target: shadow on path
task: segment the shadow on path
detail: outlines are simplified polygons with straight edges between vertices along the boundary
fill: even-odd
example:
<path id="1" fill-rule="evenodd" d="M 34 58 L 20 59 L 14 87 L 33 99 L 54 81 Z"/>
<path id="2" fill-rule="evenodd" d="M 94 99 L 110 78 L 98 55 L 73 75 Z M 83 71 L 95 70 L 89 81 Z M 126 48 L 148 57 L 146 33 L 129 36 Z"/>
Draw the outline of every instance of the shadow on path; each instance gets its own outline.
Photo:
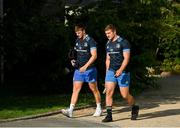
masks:
<path id="1" fill-rule="evenodd" d="M 180 115 L 180 76 L 178 75 L 174 75 L 169 77 L 163 78 L 161 78 L 158 82 L 161 87 L 160 89 L 154 90 L 149 90 L 143 93 L 143 94 L 136 98 L 138 103 L 140 106 L 140 112 L 139 116 L 137 120 L 142 120 L 154 118 L 171 116 L 178 115 Z M 129 112 L 130 115 L 131 111 L 130 107 L 125 107 L 127 108 L 118 109 L 113 111 L 114 114 L 116 114 L 124 112 Z M 113 122 L 124 120 L 126 120 L 130 118 L 122 118 L 122 116 L 120 120 L 118 116 L 119 115 L 113 115 L 117 117 L 115 121 Z M 177 106 L 174 108 L 170 107 L 173 105 Z M 142 111 L 146 111 L 143 115 L 143 112 Z M 151 110 L 151 109 L 155 109 L 156 110 Z"/>

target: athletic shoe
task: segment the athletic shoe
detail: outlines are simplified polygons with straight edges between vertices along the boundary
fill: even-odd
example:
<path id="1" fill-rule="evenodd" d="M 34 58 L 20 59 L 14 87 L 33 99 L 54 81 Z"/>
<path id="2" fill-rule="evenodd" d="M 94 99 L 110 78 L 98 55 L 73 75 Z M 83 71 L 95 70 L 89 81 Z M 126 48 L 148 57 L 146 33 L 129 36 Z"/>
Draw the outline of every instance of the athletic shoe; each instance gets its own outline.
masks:
<path id="1" fill-rule="evenodd" d="M 112 122 L 113 121 L 112 116 L 107 115 L 102 121 L 103 122 Z"/>
<path id="2" fill-rule="evenodd" d="M 96 109 L 95 113 L 92 115 L 95 117 L 101 116 L 102 114 L 102 110 L 100 109 Z"/>
<path id="3" fill-rule="evenodd" d="M 72 111 L 71 111 L 68 109 L 62 109 L 61 111 L 63 115 L 64 115 L 70 118 L 74 116 L 73 115 Z"/>
<path id="4" fill-rule="evenodd" d="M 136 120 L 138 116 L 139 110 L 139 106 L 136 106 L 136 105 L 132 107 L 131 116 L 131 120 Z"/>

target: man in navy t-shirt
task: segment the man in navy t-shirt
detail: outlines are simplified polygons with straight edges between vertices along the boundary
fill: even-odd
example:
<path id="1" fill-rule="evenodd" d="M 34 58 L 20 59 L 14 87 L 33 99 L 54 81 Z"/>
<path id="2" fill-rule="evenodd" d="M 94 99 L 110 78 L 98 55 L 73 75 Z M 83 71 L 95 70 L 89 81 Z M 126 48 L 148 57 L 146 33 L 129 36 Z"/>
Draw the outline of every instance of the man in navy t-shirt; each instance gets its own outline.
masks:
<path id="1" fill-rule="evenodd" d="M 82 40 L 79 38 L 76 40 L 74 49 L 77 51 L 77 60 L 76 60 L 78 64 L 78 68 L 81 68 L 82 67 L 88 62 L 92 55 L 91 56 L 91 51 L 94 51 L 92 50 L 96 51 L 96 43 L 93 38 L 92 39 L 89 35 L 85 35 L 84 40 Z M 87 69 L 93 68 L 95 67 L 94 63 L 91 63 L 88 67 L 87 65 Z"/>
<path id="2" fill-rule="evenodd" d="M 96 101 L 96 105 L 97 105 L 95 113 L 94 112 L 93 116 L 99 116 L 102 114 L 101 103 L 101 99 L 99 91 L 97 85 L 97 71 L 95 66 L 94 63 L 97 58 L 97 52 L 96 43 L 93 38 L 86 34 L 85 27 L 83 24 L 79 24 L 75 26 L 75 32 L 77 36 L 77 40 L 75 42 L 74 51 L 75 49 L 77 53 L 77 57 L 76 60 L 71 60 L 72 65 L 77 67 L 76 68 L 73 78 L 73 91 L 71 99 L 70 107 L 67 109 L 62 109 L 62 114 L 66 115 L 68 117 L 73 117 L 73 110 L 78 99 L 78 96 L 84 82 L 87 82 L 89 85 L 89 87 L 93 93 Z"/>
<path id="3" fill-rule="evenodd" d="M 116 28 L 111 24 L 109 25 L 107 25 L 105 29 L 105 33 L 108 39 L 108 41 L 106 45 L 106 76 L 105 80 L 106 96 L 106 105 L 107 113 L 106 117 L 101 121 L 104 122 L 110 122 L 113 120 L 112 117 L 112 111 L 113 95 L 116 84 L 119 86 L 120 92 L 120 93 L 124 99 L 128 102 L 128 104 L 132 106 L 131 119 L 132 120 L 136 120 L 139 110 L 139 106 L 135 105 L 135 101 L 133 97 L 129 92 L 130 76 L 129 68 L 130 52 L 130 47 L 129 42 L 125 39 L 122 38 L 116 34 Z"/>

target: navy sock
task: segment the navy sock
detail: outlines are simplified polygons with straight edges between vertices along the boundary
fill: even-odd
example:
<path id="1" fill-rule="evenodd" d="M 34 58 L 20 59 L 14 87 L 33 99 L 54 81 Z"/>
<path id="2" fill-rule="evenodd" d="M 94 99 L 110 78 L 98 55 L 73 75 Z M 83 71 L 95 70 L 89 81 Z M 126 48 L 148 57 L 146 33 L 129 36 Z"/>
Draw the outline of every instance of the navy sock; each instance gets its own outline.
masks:
<path id="1" fill-rule="evenodd" d="M 107 116 L 112 116 L 112 106 L 106 106 L 107 114 Z"/>

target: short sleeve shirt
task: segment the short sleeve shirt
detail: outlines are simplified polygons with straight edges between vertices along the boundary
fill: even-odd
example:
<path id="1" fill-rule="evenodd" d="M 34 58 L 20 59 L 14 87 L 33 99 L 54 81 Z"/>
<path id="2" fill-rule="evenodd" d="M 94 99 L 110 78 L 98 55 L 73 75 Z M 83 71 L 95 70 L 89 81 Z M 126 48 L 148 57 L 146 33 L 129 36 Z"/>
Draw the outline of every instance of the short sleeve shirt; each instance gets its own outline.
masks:
<path id="1" fill-rule="evenodd" d="M 123 52 L 128 51 L 130 52 L 130 45 L 128 41 L 124 39 L 119 36 L 118 36 L 117 40 L 113 42 L 109 40 L 106 45 L 106 52 L 110 57 L 110 63 L 109 70 L 111 70 L 115 71 L 119 69 L 124 59 L 123 54 Z M 129 70 L 129 66 L 127 65 L 126 69 L 123 71 L 127 71 Z"/>
<path id="2" fill-rule="evenodd" d="M 96 49 L 97 49 L 96 44 L 96 43 L 93 38 L 89 37 L 91 36 L 86 35 L 85 39 L 82 41 L 81 42 L 79 38 L 76 40 L 74 49 L 77 51 L 77 60 L 79 64 L 79 67 L 81 67 L 85 65 L 89 60 L 91 56 L 91 50 Z M 94 62 L 93 64 L 91 64 L 88 68 L 92 67 L 94 66 Z"/>

